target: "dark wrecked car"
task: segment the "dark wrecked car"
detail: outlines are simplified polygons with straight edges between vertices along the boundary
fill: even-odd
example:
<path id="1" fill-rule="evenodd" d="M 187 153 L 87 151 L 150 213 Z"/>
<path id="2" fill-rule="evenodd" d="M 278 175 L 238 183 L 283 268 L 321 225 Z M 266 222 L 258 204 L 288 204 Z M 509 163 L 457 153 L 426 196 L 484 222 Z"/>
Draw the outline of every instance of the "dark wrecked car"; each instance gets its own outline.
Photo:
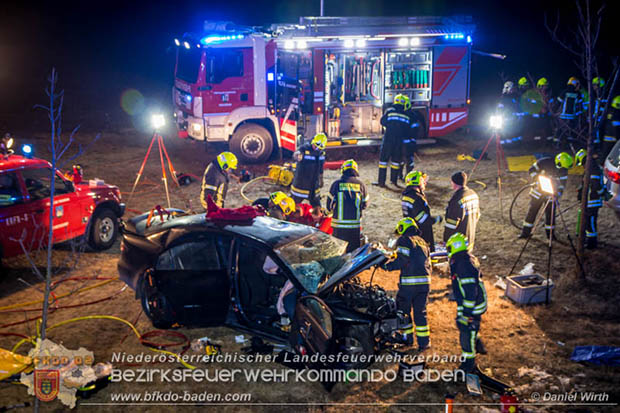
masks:
<path id="1" fill-rule="evenodd" d="M 219 224 L 206 220 L 204 215 L 181 215 L 164 220 L 154 219 L 149 226 L 146 213 L 121 224 L 121 256 L 118 266 L 120 278 L 136 291 L 136 298 L 140 299 L 145 312 L 156 328 L 168 328 L 175 324 L 190 326 L 227 326 L 278 343 L 287 343 L 299 354 L 331 354 L 370 355 L 379 352 L 402 323 L 402 313 L 397 312 L 394 300 L 380 287 L 361 284 L 355 276 L 361 272 L 386 261 L 384 254 L 368 245 L 344 255 L 346 243 L 311 227 L 260 216 L 243 225 Z M 278 296 L 288 279 L 298 293 L 290 326 L 283 326 L 277 308 Z"/>

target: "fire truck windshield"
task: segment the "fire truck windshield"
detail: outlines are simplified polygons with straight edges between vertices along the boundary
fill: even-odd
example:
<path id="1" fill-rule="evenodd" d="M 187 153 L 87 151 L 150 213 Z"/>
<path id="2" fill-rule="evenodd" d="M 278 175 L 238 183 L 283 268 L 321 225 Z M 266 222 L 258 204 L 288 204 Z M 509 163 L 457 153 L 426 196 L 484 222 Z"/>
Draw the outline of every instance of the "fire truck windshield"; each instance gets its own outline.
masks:
<path id="1" fill-rule="evenodd" d="M 181 79 L 190 83 L 196 83 L 198 76 L 202 54 L 202 50 L 195 48 L 188 49 L 182 48 L 178 48 L 177 72 L 176 76 Z"/>

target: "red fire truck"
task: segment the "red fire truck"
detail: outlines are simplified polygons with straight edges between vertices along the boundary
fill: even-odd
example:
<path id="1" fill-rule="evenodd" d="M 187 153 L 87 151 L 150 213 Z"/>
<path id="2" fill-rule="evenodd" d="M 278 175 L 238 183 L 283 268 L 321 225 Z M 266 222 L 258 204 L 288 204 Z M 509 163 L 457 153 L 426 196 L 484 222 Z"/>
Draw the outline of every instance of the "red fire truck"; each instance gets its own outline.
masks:
<path id="1" fill-rule="evenodd" d="M 466 124 L 468 116 L 471 45 L 474 27 L 470 16 L 446 17 L 302 17 L 298 24 L 275 24 L 267 28 L 237 26 L 230 22 L 205 22 L 203 33 L 174 39 L 177 49 L 173 98 L 179 137 L 214 142 L 229 142 L 230 149 L 246 162 L 263 162 L 276 150 L 294 151 L 304 138 L 324 131 L 329 137 L 329 146 L 381 144 L 382 127 L 379 122 L 383 112 L 397 94 L 408 94 L 414 108 L 422 113 L 426 120 L 428 137 L 442 136 Z"/>

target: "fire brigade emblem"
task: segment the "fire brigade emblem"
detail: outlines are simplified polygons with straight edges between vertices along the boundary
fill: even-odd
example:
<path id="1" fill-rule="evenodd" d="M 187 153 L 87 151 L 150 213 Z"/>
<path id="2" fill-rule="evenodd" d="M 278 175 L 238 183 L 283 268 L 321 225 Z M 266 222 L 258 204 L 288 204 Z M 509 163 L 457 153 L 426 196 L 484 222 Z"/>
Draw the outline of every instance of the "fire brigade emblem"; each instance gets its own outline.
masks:
<path id="1" fill-rule="evenodd" d="M 57 396 L 59 392 L 60 378 L 58 370 L 35 370 L 34 375 L 34 381 L 35 395 L 39 400 L 47 402 L 54 400 Z"/>

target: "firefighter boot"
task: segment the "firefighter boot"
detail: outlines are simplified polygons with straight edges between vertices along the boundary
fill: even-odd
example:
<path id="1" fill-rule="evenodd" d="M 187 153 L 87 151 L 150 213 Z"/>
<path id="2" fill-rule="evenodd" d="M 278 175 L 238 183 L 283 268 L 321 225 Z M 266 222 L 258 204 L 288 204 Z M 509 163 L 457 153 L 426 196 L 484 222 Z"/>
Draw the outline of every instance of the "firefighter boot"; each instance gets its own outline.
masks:
<path id="1" fill-rule="evenodd" d="M 520 239 L 526 239 L 530 237 L 531 233 L 531 227 L 527 226 L 524 225 L 521 233 L 518 237 Z"/>
<path id="2" fill-rule="evenodd" d="M 477 338 L 475 345 L 476 353 L 479 354 L 487 354 L 487 351 L 485 346 L 483 342 L 480 338 Z"/>
<path id="3" fill-rule="evenodd" d="M 555 232 L 551 233 L 551 231 L 547 229 L 544 231 L 546 232 L 546 236 L 547 240 L 551 237 L 553 241 L 556 241 L 557 239 L 555 235 Z"/>
<path id="4" fill-rule="evenodd" d="M 398 183 L 399 176 L 401 173 L 401 166 L 400 163 L 397 167 L 393 166 L 391 167 L 390 172 L 390 180 L 393 186 L 397 187 L 395 188 L 400 188 L 399 184 Z"/>
<path id="5" fill-rule="evenodd" d="M 386 187 L 387 169 L 388 168 L 384 168 L 380 167 L 379 169 L 378 176 L 378 180 L 377 182 L 373 182 L 373 185 L 381 187 Z"/>
<path id="6" fill-rule="evenodd" d="M 587 237 L 585 247 L 588 249 L 596 249 L 598 245 L 597 238 L 598 237 Z"/>

